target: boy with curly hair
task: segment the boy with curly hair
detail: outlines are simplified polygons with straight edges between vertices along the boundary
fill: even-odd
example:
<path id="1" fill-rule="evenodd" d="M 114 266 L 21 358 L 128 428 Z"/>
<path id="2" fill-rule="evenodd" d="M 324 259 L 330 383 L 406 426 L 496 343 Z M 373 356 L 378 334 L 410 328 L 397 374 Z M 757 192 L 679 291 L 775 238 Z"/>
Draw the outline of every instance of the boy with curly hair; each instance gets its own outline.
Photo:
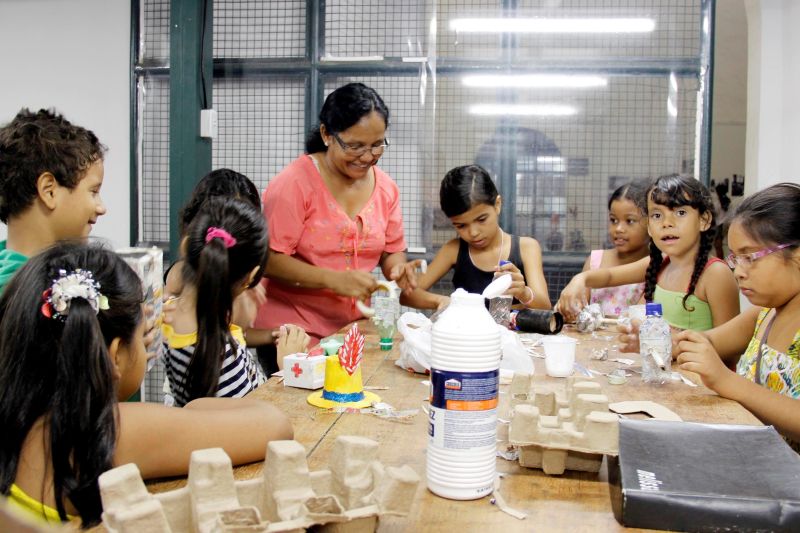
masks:
<path id="1" fill-rule="evenodd" d="M 0 128 L 0 220 L 8 226 L 7 240 L 0 242 L 0 293 L 19 267 L 31 256 L 61 240 L 87 238 L 97 218 L 107 211 L 99 195 L 104 176 L 103 157 L 106 150 L 93 132 L 71 123 L 53 110 L 42 109 L 35 112 L 23 108 L 10 123 Z"/>

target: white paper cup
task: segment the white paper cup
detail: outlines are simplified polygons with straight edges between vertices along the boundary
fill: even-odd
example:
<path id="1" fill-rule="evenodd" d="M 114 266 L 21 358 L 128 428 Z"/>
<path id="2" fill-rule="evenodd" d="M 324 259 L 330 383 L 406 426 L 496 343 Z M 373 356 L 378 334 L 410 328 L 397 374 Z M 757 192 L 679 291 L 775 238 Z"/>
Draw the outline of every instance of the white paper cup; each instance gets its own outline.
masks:
<path id="1" fill-rule="evenodd" d="M 575 361 L 575 355 L 577 340 L 571 337 L 560 335 L 554 336 L 544 336 L 541 340 L 545 355 L 545 365 L 547 374 L 552 377 L 567 377 L 572 375 Z"/>
<path id="2" fill-rule="evenodd" d="M 632 320 L 637 320 L 640 322 L 644 321 L 646 314 L 646 306 L 642 304 L 643 305 L 632 305 L 628 307 L 627 313 L 628 317 Z"/>

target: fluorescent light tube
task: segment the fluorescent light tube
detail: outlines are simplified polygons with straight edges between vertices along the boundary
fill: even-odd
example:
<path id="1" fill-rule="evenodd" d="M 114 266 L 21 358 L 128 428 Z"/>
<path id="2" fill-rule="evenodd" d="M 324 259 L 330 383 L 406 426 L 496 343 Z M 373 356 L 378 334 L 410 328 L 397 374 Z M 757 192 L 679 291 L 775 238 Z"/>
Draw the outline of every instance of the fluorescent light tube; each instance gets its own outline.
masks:
<path id="1" fill-rule="evenodd" d="M 468 33 L 648 33 L 655 30 L 655 20 L 647 18 L 483 18 L 459 18 L 450 20 L 449 27 L 452 31 Z"/>
<path id="2" fill-rule="evenodd" d="M 607 86 L 607 79 L 599 76 L 581 75 L 530 74 L 532 75 L 469 75 L 462 78 L 463 86 L 489 88 L 497 87 L 510 88 L 578 88 L 601 87 Z"/>
<path id="3" fill-rule="evenodd" d="M 573 106 L 550 104 L 529 105 L 515 104 L 476 104 L 469 107 L 469 113 L 474 115 L 491 116 L 568 116 L 576 114 L 577 110 Z"/>

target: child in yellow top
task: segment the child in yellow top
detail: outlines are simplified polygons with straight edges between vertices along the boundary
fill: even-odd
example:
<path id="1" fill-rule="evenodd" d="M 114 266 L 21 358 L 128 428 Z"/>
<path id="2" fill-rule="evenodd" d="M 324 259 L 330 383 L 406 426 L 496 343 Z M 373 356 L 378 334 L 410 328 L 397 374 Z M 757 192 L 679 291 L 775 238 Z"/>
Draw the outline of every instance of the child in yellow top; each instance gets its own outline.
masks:
<path id="1" fill-rule="evenodd" d="M 727 259 L 742 293 L 755 307 L 712 330 L 701 333 L 685 331 L 677 335 L 674 353 L 681 369 L 698 373 L 706 386 L 724 397 L 738 401 L 765 424 L 775 425 L 796 451 L 800 452 L 800 184 L 784 183 L 770 187 L 747 198 L 737 209 L 732 219 L 728 234 L 729 246 L 732 252 Z M 736 371 L 729 370 L 735 364 Z"/>
<path id="2" fill-rule="evenodd" d="M 268 440 L 293 438 L 288 418 L 272 406 L 258 400 L 205 398 L 189 403 L 183 410 L 136 402 L 121 402 L 139 388 L 145 370 L 144 326 L 141 282 L 129 266 L 113 252 L 86 244 L 61 243 L 33 257 L 10 282 L 0 300 L 0 390 L 4 391 L 0 408 L 0 427 L 4 428 L 0 446 L 0 491 L 11 503 L 44 520 L 65 520 L 79 516 L 84 527 L 98 523 L 102 509 L 97 482 L 100 473 L 125 463 L 135 463 L 145 479 L 186 474 L 192 450 L 221 446 L 236 464 L 263 460 Z"/>

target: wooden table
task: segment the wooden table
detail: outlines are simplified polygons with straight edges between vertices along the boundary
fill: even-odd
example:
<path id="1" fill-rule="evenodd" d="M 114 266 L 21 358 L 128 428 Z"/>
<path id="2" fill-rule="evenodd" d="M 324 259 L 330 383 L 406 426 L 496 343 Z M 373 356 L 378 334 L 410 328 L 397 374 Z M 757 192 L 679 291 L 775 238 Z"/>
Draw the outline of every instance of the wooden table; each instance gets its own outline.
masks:
<path id="1" fill-rule="evenodd" d="M 294 427 L 295 439 L 306 447 L 310 470 L 326 468 L 334 439 L 341 435 L 360 435 L 380 442 L 379 460 L 388 465 L 409 465 L 416 470 L 422 480 L 409 517 L 383 517 L 380 524 L 380 531 L 492 531 L 581 531 L 618 531 L 626 529 L 617 523 L 612 514 L 605 468 L 598 474 L 566 471 L 562 476 L 548 476 L 539 470 L 528 469 L 502 459 L 497 460 L 498 471 L 504 474 L 500 492 L 509 506 L 529 514 L 526 520 L 518 520 L 502 512 L 490 503 L 490 498 L 464 502 L 445 500 L 430 493 L 425 486 L 425 455 L 427 444 L 427 417 L 423 411 L 405 423 L 383 419 L 367 414 L 344 413 L 326 414 L 306 403 L 307 390 L 287 388 L 275 377 L 251 394 L 275 404 L 289 414 Z M 736 402 L 723 399 L 701 386 L 694 388 L 678 382 L 658 387 L 646 385 L 636 375 L 622 385 L 610 385 L 603 376 L 595 378 L 611 401 L 632 400 L 650 400 L 661 403 L 678 414 L 686 421 L 721 423 L 760 424 L 758 420 Z M 365 322 L 361 328 L 368 332 L 362 371 L 365 386 L 389 388 L 375 391 L 383 400 L 399 410 L 419 408 L 428 395 L 427 376 L 411 374 L 393 364 L 399 355 L 397 340 L 391 352 L 379 352 L 377 339 Z M 619 367 L 619 363 L 589 360 L 589 353 L 592 348 L 612 346 L 614 341 L 566 330 L 567 334 L 578 337 L 577 360 L 586 367 L 603 372 Z M 546 376 L 542 359 L 535 359 L 536 387 L 559 389 L 565 380 Z M 258 463 L 236 468 L 236 479 L 248 479 L 260 475 L 262 466 Z M 155 493 L 183 486 L 185 480 L 149 483 L 149 489 Z M 609 357 L 623 357 L 638 360 L 638 355 L 612 352 Z"/>

